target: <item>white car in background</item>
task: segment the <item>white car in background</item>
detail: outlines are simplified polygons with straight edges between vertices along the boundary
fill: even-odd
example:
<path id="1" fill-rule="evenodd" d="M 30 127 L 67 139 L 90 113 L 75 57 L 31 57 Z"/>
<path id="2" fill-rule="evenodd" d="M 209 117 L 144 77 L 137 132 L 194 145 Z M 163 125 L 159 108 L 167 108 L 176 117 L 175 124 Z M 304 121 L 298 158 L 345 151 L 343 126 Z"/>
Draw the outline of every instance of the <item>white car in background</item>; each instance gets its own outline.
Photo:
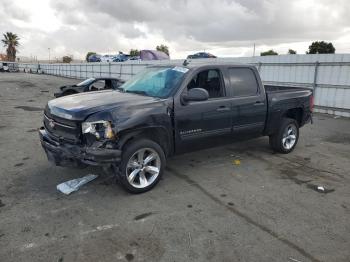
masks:
<path id="1" fill-rule="evenodd" d="M 0 72 L 8 72 L 9 70 L 9 68 L 8 63 L 0 63 Z"/>
<path id="2" fill-rule="evenodd" d="M 112 62 L 115 57 L 116 56 L 110 55 L 104 55 L 100 57 L 102 63 L 103 62 Z"/>

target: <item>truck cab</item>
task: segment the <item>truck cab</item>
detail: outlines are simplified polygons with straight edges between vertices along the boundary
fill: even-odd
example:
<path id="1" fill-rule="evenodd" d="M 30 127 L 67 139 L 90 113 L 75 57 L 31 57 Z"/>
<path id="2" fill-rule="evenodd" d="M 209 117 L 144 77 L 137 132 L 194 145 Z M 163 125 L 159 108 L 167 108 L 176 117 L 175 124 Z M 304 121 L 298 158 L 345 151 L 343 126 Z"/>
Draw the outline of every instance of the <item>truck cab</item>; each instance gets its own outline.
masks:
<path id="1" fill-rule="evenodd" d="M 264 129 L 267 109 L 266 96 L 259 77 L 255 67 L 239 65 L 234 65 L 230 66 L 224 65 L 210 65 L 196 68 L 188 77 L 184 82 L 180 92 L 175 97 L 174 101 L 176 114 L 175 118 L 177 139 L 180 147 L 187 147 L 188 141 L 199 142 L 198 139 L 203 140 L 215 137 L 236 137 L 244 133 L 248 133 L 252 136 L 262 134 Z M 201 88 L 208 92 L 208 98 L 202 101 L 185 101 L 181 98 L 190 92 L 194 88 Z"/>

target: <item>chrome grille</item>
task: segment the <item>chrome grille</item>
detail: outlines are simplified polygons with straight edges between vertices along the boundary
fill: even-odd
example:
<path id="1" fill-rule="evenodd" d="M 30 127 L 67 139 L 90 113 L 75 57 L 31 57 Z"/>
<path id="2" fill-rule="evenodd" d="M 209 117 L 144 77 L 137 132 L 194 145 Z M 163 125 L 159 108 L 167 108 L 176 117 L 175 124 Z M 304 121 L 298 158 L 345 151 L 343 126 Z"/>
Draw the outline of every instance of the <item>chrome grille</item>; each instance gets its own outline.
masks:
<path id="1" fill-rule="evenodd" d="M 60 140 L 64 140 L 75 143 L 79 142 L 79 138 L 81 133 L 80 124 L 74 121 L 69 120 L 65 119 L 64 120 L 60 118 L 53 115 L 47 116 L 49 115 L 44 114 L 44 126 L 47 131 L 52 138 L 58 141 Z"/>

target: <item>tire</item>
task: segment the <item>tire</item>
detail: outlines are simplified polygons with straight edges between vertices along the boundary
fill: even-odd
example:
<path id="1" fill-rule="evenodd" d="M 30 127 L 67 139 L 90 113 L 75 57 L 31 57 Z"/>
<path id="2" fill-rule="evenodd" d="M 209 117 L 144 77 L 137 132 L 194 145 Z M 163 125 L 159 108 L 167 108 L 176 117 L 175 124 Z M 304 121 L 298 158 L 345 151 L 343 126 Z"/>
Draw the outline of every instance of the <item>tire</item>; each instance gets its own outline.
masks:
<path id="1" fill-rule="evenodd" d="M 299 138 L 299 126 L 296 120 L 289 118 L 282 118 L 280 127 L 279 128 L 276 133 L 270 136 L 269 138 L 269 142 L 272 149 L 277 152 L 285 154 L 289 153 L 294 150 Z"/>
<path id="2" fill-rule="evenodd" d="M 131 193 L 142 193 L 151 190 L 160 180 L 166 164 L 166 158 L 163 150 L 159 144 L 151 140 L 145 139 L 131 141 L 124 146 L 125 150 L 122 155 L 122 159 L 119 170 L 120 181 L 124 189 Z M 147 160 L 148 158 L 148 162 L 144 162 Z"/>

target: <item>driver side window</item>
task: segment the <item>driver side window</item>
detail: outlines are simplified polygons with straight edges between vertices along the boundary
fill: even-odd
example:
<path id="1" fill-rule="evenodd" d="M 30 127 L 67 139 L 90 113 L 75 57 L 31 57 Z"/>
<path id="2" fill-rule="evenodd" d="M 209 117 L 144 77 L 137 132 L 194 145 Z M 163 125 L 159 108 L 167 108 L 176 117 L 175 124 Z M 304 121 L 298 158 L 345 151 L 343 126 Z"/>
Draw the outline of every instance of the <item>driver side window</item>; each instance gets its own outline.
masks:
<path id="1" fill-rule="evenodd" d="M 105 80 L 99 80 L 93 83 L 89 86 L 89 91 L 96 91 L 105 89 Z"/>
<path id="2" fill-rule="evenodd" d="M 187 87 L 187 91 L 193 88 L 201 88 L 205 89 L 208 93 L 209 95 L 209 99 L 217 98 L 226 96 L 225 95 L 225 94 L 221 79 L 220 71 L 217 69 L 208 69 L 210 70 L 205 70 L 200 72 L 194 76 L 190 82 Z"/>

